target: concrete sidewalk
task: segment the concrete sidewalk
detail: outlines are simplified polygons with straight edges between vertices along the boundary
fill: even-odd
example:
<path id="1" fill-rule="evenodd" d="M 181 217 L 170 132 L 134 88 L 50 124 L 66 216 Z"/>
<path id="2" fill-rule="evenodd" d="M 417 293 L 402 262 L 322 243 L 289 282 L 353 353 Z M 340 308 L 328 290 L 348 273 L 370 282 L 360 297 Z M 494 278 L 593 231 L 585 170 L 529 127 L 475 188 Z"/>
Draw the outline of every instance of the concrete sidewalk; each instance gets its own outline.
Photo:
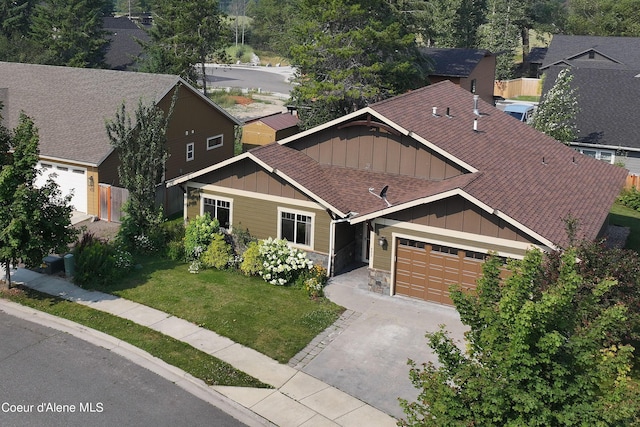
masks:
<path id="1" fill-rule="evenodd" d="M 261 417 L 264 422 L 257 422 L 253 425 L 304 426 L 381 426 L 396 426 L 396 420 L 383 412 L 311 376 L 292 367 L 280 364 L 264 355 L 192 323 L 146 306 L 105 293 L 84 290 L 61 278 L 45 275 L 25 269 L 18 269 L 12 273 L 12 280 L 33 289 L 85 305 L 135 322 L 187 343 L 204 352 L 220 359 L 275 388 L 261 389 L 234 387 L 206 386 L 203 382 L 193 379 L 199 386 L 200 392 L 221 396 Z M 83 327 L 88 338 L 94 337 L 96 332 Z M 154 358 L 150 356 L 139 361 L 143 366 Z"/>

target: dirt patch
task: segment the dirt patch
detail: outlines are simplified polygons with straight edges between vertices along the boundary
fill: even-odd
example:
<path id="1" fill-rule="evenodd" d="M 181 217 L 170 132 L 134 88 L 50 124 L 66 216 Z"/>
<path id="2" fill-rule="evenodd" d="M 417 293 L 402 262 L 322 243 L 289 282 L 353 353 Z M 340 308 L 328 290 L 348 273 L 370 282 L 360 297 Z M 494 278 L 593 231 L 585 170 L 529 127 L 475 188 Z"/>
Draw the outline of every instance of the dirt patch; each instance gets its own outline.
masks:
<path id="1" fill-rule="evenodd" d="M 237 105 L 248 105 L 253 103 L 254 101 L 250 98 L 244 96 L 232 95 L 229 97 L 234 100 Z"/>
<path id="2" fill-rule="evenodd" d="M 253 94 L 249 103 L 238 103 L 232 107 L 224 108 L 227 112 L 243 122 L 273 114 L 288 111 L 285 105 L 286 100 L 277 96 L 260 94 Z"/>
<path id="3" fill-rule="evenodd" d="M 84 221 L 75 225 L 75 228 L 81 231 L 81 233 L 87 232 L 91 233 L 96 237 L 106 240 L 113 240 L 116 236 L 120 227 L 119 223 L 105 221 L 97 219 L 98 220 L 90 220 Z M 81 237 L 81 234 L 78 236 Z"/>

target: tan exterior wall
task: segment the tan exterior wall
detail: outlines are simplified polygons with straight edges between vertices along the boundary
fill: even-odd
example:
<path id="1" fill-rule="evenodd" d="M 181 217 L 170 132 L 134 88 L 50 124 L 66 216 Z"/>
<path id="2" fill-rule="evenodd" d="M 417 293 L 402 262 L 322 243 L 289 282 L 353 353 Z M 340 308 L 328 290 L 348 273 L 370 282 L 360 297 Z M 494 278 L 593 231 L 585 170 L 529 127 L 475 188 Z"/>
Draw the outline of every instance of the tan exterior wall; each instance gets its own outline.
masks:
<path id="1" fill-rule="evenodd" d="M 331 218 L 323 208 L 313 208 L 307 205 L 301 206 L 283 201 L 261 199 L 247 196 L 190 187 L 188 192 L 187 207 L 187 219 L 194 218 L 201 213 L 200 201 L 202 195 L 224 198 L 226 200 L 232 199 L 231 215 L 232 226 L 241 227 L 247 230 L 253 236 L 259 239 L 263 239 L 271 237 L 278 237 L 278 207 L 297 211 L 310 213 L 314 215 L 313 232 L 314 239 L 312 251 L 328 255 L 329 247 L 329 231 Z"/>
<path id="2" fill-rule="evenodd" d="M 94 167 L 87 167 L 87 178 L 88 182 L 87 197 L 87 214 L 95 216 L 99 216 L 100 211 L 99 188 L 99 177 L 98 168 Z"/>
<path id="3" fill-rule="evenodd" d="M 459 166 L 423 146 L 412 138 L 403 136 L 397 136 L 383 130 L 371 131 L 369 126 L 354 126 L 341 129 L 329 129 L 310 136 L 302 140 L 291 142 L 292 146 L 302 151 L 310 157 L 322 164 L 415 177 L 433 179 L 444 179 L 460 175 L 464 173 Z"/>
<path id="4" fill-rule="evenodd" d="M 266 125 L 260 121 L 255 122 L 244 125 L 243 127 L 242 136 L 242 141 L 243 145 L 250 145 L 253 147 L 267 144 L 276 140 L 276 133 L 274 129 Z"/>
<path id="5" fill-rule="evenodd" d="M 199 170 L 232 157 L 234 152 L 234 124 L 228 117 L 208 103 L 197 94 L 181 86 L 167 132 L 169 156 L 166 165 L 165 178 L 170 179 Z M 207 138 L 223 135 L 223 146 L 207 150 Z M 163 110 L 167 111 L 173 96 L 172 90 L 158 104 Z M 194 143 L 194 160 L 186 161 L 186 151 L 188 143 Z"/>

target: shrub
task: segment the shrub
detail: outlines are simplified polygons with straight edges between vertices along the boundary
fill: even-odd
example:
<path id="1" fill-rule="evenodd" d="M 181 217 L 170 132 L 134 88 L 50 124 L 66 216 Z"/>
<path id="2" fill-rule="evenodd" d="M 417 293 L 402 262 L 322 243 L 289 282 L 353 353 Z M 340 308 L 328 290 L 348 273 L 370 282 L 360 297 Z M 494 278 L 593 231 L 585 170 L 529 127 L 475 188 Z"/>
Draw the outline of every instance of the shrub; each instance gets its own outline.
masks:
<path id="1" fill-rule="evenodd" d="M 246 249 L 243 254 L 243 259 L 240 265 L 240 270 L 246 275 L 250 276 L 255 275 L 259 275 L 262 268 L 262 260 L 260 254 L 259 242 L 253 241 L 248 244 Z"/>
<path id="2" fill-rule="evenodd" d="M 185 261 L 184 238 L 179 240 L 172 240 L 167 243 L 166 252 L 166 256 L 170 259 L 174 261 Z"/>
<path id="3" fill-rule="evenodd" d="M 293 284 L 298 276 L 303 272 L 310 269 L 314 264 L 306 258 L 306 253 L 297 249 L 290 247 L 285 239 L 270 239 L 260 241 L 259 246 L 259 250 L 262 263 L 260 274 L 263 279 L 269 283 L 276 285 L 288 285 Z"/>
<path id="4" fill-rule="evenodd" d="M 95 240 L 90 244 L 85 245 L 75 258 L 76 266 L 75 264 L 74 282 L 83 287 L 88 287 L 89 285 L 106 286 L 110 284 L 117 276 L 118 272 L 114 255 L 114 251 L 110 244 L 99 240 Z"/>
<path id="5" fill-rule="evenodd" d="M 227 242 L 222 234 L 215 234 L 206 251 L 201 255 L 200 260 L 202 261 L 202 265 L 207 268 L 215 268 L 220 270 L 227 268 L 234 256 L 231 244 Z"/>
<path id="6" fill-rule="evenodd" d="M 640 210 L 640 191 L 633 187 L 631 189 L 627 189 L 622 192 L 618 199 L 619 202 L 628 207 L 635 210 Z"/>
<path id="7" fill-rule="evenodd" d="M 185 255 L 188 260 L 192 260 L 197 259 L 200 255 L 210 244 L 215 234 L 217 234 L 219 230 L 219 221 L 215 218 L 211 218 L 209 213 L 205 213 L 204 215 L 198 216 L 190 221 L 187 225 L 185 229 L 184 245 Z"/>

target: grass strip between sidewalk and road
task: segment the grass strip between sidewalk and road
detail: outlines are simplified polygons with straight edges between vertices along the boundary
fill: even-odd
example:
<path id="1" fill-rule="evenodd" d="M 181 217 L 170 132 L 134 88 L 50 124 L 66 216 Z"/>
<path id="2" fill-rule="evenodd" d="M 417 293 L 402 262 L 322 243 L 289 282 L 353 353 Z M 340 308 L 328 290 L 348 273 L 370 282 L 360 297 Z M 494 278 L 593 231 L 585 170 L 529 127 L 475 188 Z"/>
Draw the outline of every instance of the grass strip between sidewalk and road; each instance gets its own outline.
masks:
<path id="1" fill-rule="evenodd" d="M 25 288 L 14 288 L 8 291 L 1 291 L 0 296 L 11 301 L 69 320 L 110 335 L 141 349 L 171 365 L 179 368 L 209 385 L 216 385 L 261 388 L 271 388 L 269 386 L 213 356 L 207 354 L 185 343 L 133 322 L 86 306 Z"/>

